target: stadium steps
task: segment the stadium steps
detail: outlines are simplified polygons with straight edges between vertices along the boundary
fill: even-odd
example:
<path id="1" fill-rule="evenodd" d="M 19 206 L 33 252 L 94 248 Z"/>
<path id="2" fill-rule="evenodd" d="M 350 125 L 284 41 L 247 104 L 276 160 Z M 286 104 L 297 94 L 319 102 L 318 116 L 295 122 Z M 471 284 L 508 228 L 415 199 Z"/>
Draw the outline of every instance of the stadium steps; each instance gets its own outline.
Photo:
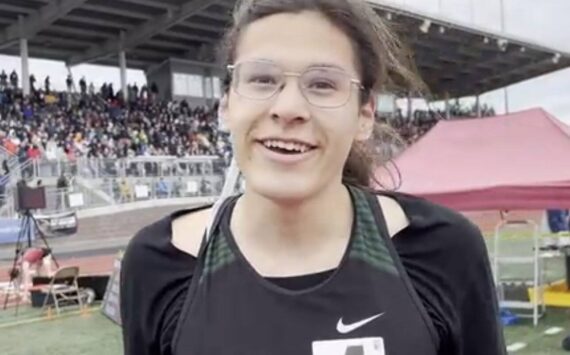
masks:
<path id="1" fill-rule="evenodd" d="M 92 204 L 99 205 L 107 205 L 115 203 L 114 199 L 108 194 L 100 189 L 96 187 L 92 181 L 81 177 L 76 177 L 75 181 L 77 185 L 83 193 L 89 195 L 89 200 L 91 200 Z"/>
<path id="2" fill-rule="evenodd" d="M 129 238 L 131 237 L 144 226 L 156 221 L 172 212 L 184 208 L 180 206 L 164 206 L 160 207 L 146 208 L 94 217 L 88 217 L 80 218 L 79 223 L 78 233 L 70 238 L 74 240 L 94 240 L 103 241 L 106 239 Z"/>

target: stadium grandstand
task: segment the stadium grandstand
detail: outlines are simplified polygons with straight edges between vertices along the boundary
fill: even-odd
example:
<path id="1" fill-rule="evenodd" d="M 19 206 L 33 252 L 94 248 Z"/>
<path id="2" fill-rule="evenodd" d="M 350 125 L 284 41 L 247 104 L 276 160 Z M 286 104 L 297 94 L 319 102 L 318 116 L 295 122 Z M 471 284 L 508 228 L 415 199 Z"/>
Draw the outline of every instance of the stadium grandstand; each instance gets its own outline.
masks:
<path id="1" fill-rule="evenodd" d="M 227 0 L 70 0 L 57 1 L 36 0 L 1 0 L 0 5 L 0 53 L 22 56 L 22 74 L 27 77 L 29 56 L 63 61 L 69 66 L 86 63 L 120 66 L 123 93 L 127 86 L 126 67 L 144 69 L 149 82 L 156 82 L 161 97 L 166 99 L 187 96 L 203 101 L 219 95 L 220 78 L 224 69 L 215 65 L 215 49 L 220 37 L 230 20 L 230 13 L 235 1 Z M 448 19 L 406 10 L 379 0 L 371 1 L 379 15 L 394 23 L 400 34 L 412 49 L 419 71 L 429 87 L 434 98 L 473 96 L 570 66 L 570 54 L 512 37 L 462 25 Z M 24 95 L 29 93 L 28 83 L 23 80 Z"/>
<path id="2" fill-rule="evenodd" d="M 3 165 L 0 189 L 3 194 L 1 214 L 8 217 L 15 215 L 12 190 L 21 176 L 53 188 L 49 213 L 71 208 L 68 203 L 61 203 L 58 185 L 84 193 L 81 208 L 134 200 L 134 189 L 143 185 L 150 187 L 143 199 L 176 195 L 173 190 L 182 191 L 177 178 L 203 171 L 220 171 L 219 167 L 227 164 L 232 154 L 226 135 L 217 130 L 216 100 L 220 97 L 224 69 L 215 63 L 215 49 L 226 26 L 235 2 L 228 0 L 160 0 L 0 0 L 0 53 L 21 56 L 22 79 L 10 68 L 0 68 L 0 96 L 2 100 L 2 119 L 0 126 Z M 494 116 L 494 110 L 476 101 L 474 107 L 463 107 L 450 99 L 480 94 L 570 66 L 570 54 L 521 39 L 462 24 L 447 18 L 414 11 L 379 0 L 371 1 L 378 14 L 391 23 L 411 49 L 418 69 L 430 89 L 429 100 L 445 100 L 445 109 L 412 112 L 410 100 L 414 93 L 400 92 L 394 87 L 391 93 L 408 99 L 408 112 L 378 113 L 378 120 L 388 122 L 397 130 L 407 146 L 433 127 L 440 118 Z M 68 67 L 83 63 L 120 66 L 121 88 L 114 88 L 108 84 L 96 89 L 88 78 L 73 78 L 70 69 L 65 92 L 56 92 L 50 88 L 49 78 L 35 78 L 29 70 L 29 57 L 64 61 Z M 126 67 L 141 69 L 146 73 L 148 86 L 128 85 Z M 212 195 L 220 191 L 219 182 L 208 181 Z M 403 148 L 388 147 L 393 155 Z M 195 168 L 190 159 L 198 159 Z M 197 181 L 198 186 L 208 185 L 202 181 Z M 206 156 L 211 161 L 204 167 Z M 143 184 L 141 178 L 150 179 Z"/>
<path id="3" fill-rule="evenodd" d="M 38 210 L 36 217 L 63 265 L 80 265 L 83 274 L 109 275 L 116 254 L 142 225 L 178 208 L 214 201 L 222 190 L 225 176 L 232 154 L 228 136 L 218 127 L 217 102 L 221 96 L 225 70 L 217 64 L 216 49 L 224 30 L 229 25 L 235 0 L 0 0 L 0 54 L 21 57 L 21 78 L 10 68 L 0 68 L 0 222 L 6 228 L 0 229 L 0 281 L 6 281 L 6 272 L 13 257 L 13 246 L 19 232 L 18 209 L 15 196 L 18 181 L 25 180 L 29 185 L 46 187 L 46 207 Z M 389 93 L 408 100 L 407 111 L 378 112 L 377 119 L 394 127 L 403 140 L 383 148 L 392 156 L 414 143 L 442 119 L 495 117 L 495 109 L 479 103 L 479 96 L 490 91 L 570 67 L 570 53 L 509 35 L 463 24 L 451 19 L 391 4 L 383 0 L 370 0 L 378 15 L 389 21 L 411 49 L 417 68 L 430 90 L 421 99 L 445 102 L 445 108 L 413 111 L 411 101 L 417 94 L 390 88 Z M 63 61 L 68 66 L 67 90 L 57 91 L 50 87 L 49 79 L 34 77 L 29 67 L 29 57 Z M 110 83 L 96 88 L 88 78 L 74 78 L 71 68 L 84 63 L 120 67 L 121 86 L 115 89 Z M 147 85 L 130 85 L 126 68 L 139 69 L 145 73 Z M 498 220 L 495 215 L 477 214 L 473 219 L 489 233 Z M 468 96 L 476 97 L 475 105 L 463 107 L 456 99 Z M 537 211 L 510 214 L 516 218 L 536 218 Z"/>

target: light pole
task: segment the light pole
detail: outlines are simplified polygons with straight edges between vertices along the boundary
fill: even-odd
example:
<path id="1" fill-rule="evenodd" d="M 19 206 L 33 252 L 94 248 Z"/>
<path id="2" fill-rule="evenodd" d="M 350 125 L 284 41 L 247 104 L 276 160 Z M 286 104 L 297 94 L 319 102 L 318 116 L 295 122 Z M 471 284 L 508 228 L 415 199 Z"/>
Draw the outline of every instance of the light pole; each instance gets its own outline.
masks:
<path id="1" fill-rule="evenodd" d="M 501 33 L 504 35 L 506 31 L 506 26 L 505 22 L 506 18 L 505 13 L 505 0 L 500 0 L 500 17 L 501 15 L 500 21 Z M 509 104 L 509 96 L 508 87 L 507 85 L 504 89 L 504 101 L 505 113 L 508 114 L 510 113 Z"/>

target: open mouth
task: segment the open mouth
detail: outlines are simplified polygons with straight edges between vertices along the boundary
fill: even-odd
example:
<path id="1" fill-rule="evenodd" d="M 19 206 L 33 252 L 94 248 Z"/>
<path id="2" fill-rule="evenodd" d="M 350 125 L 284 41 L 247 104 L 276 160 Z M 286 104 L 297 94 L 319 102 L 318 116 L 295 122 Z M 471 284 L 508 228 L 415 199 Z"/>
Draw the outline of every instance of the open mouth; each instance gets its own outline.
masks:
<path id="1" fill-rule="evenodd" d="M 258 142 L 263 145 L 267 149 L 277 153 L 291 155 L 299 154 L 303 154 L 316 149 L 316 146 L 306 143 L 297 141 L 293 142 L 274 139 L 268 139 L 266 140 L 259 140 Z"/>

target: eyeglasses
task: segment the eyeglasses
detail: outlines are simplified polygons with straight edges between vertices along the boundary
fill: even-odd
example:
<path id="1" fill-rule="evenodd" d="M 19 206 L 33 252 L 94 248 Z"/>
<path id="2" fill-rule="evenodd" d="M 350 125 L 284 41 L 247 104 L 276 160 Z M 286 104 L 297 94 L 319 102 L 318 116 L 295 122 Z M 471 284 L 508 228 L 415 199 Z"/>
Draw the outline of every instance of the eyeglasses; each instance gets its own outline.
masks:
<path id="1" fill-rule="evenodd" d="M 232 87 L 237 94 L 243 97 L 254 100 L 269 100 L 285 87 L 286 77 L 297 77 L 299 88 L 303 96 L 311 105 L 322 108 L 336 108 L 346 105 L 350 98 L 353 84 L 360 90 L 364 89 L 360 81 L 351 77 L 348 73 L 338 69 L 325 67 L 318 67 L 310 68 L 302 72 L 286 72 L 276 64 L 260 61 L 249 61 L 239 63 L 235 65 L 227 65 L 228 69 L 232 75 Z"/>

